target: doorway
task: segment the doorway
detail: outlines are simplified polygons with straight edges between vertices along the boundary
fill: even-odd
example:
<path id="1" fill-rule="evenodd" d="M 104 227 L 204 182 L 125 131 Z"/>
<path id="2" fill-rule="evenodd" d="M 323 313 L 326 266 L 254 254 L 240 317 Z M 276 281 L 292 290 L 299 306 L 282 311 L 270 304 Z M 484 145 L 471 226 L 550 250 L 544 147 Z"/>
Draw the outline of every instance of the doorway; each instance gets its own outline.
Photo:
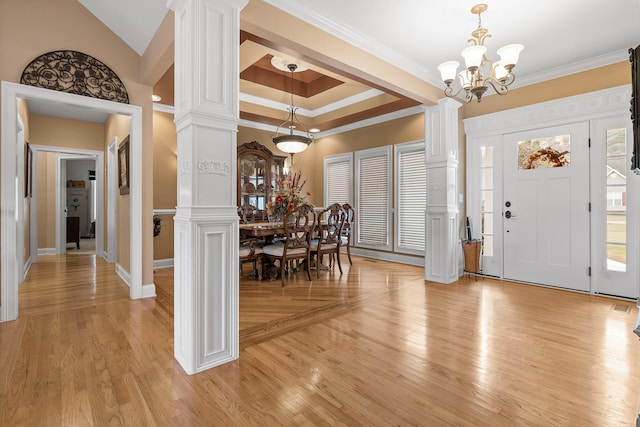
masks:
<path id="1" fill-rule="evenodd" d="M 105 189 L 104 178 L 104 153 L 100 151 L 72 148 L 30 144 L 33 155 L 33 196 L 29 213 L 30 217 L 28 223 L 30 227 L 30 261 L 35 263 L 39 255 L 58 254 L 66 253 L 67 245 L 67 231 L 66 218 L 69 208 L 74 209 L 67 202 L 69 180 L 83 183 L 83 189 L 74 188 L 73 191 L 83 190 L 86 197 L 91 195 L 92 200 L 87 200 L 87 209 L 84 214 L 91 214 L 92 220 L 87 217 L 82 227 L 78 226 L 78 248 L 81 242 L 81 237 L 91 235 L 93 239 L 93 252 L 99 257 L 103 257 L 104 228 L 100 225 L 104 223 L 104 193 Z M 55 230 L 55 239 L 50 242 L 54 245 L 44 246 L 39 243 L 39 236 L 38 223 L 46 219 L 39 217 L 41 199 L 38 194 L 45 189 L 39 188 L 38 175 L 40 162 L 45 161 L 48 156 L 51 160 L 51 167 L 56 169 L 43 182 L 50 180 L 52 184 L 46 191 L 55 195 L 55 206 L 50 207 L 50 228 Z M 74 162 L 78 167 L 76 171 L 68 164 Z M 91 180 L 89 174 L 92 169 L 95 180 Z M 91 222 L 98 225 L 92 229 Z"/>
<path id="2" fill-rule="evenodd" d="M 483 239 L 482 274 L 513 280 L 619 297 L 634 298 L 640 296 L 638 279 L 640 247 L 640 178 L 627 171 L 631 157 L 632 133 L 628 105 L 632 87 L 627 85 L 464 120 L 467 143 L 466 159 L 467 181 L 466 211 L 475 237 Z"/>
<path id="3" fill-rule="evenodd" d="M 14 320 L 18 315 L 18 283 L 21 275 L 19 270 L 17 248 L 18 234 L 23 233 L 25 225 L 24 213 L 17 205 L 18 190 L 24 185 L 24 177 L 18 173 L 18 135 L 19 131 L 18 118 L 18 99 L 56 104 L 62 107 L 100 111 L 110 114 L 119 114 L 131 117 L 130 140 L 130 174 L 130 205 L 129 216 L 131 220 L 130 235 L 130 270 L 129 274 L 130 298 L 135 299 L 156 295 L 154 284 L 142 285 L 142 249 L 144 238 L 142 227 L 142 113 L 141 107 L 70 94 L 7 82 L 2 82 L 2 134 L 0 159 L 1 169 L 0 203 L 4 206 L 0 220 L 0 242 L 3 248 L 0 258 L 0 270 L 3 274 L 0 278 L 0 321 Z"/>

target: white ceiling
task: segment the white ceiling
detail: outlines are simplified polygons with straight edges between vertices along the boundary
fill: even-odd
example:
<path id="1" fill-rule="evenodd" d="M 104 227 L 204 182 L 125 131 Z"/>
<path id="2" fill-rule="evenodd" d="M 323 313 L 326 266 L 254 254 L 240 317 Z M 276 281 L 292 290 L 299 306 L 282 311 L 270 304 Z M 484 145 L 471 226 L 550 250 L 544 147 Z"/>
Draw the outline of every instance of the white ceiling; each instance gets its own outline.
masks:
<path id="1" fill-rule="evenodd" d="M 77 0 L 141 56 L 143 54 L 168 11 L 165 0 Z"/>
<path id="2" fill-rule="evenodd" d="M 640 44 L 640 0 L 539 0 L 535 1 L 485 0 L 489 8 L 482 16 L 482 25 L 493 35 L 487 42 L 487 56 L 491 59 L 498 59 L 495 52 L 498 48 L 511 43 L 522 43 L 525 47 L 515 71 L 519 86 L 622 60 L 628 59 L 627 49 Z M 459 52 L 469 45 L 470 34 L 477 26 L 477 16 L 469 13 L 478 0 L 443 1 L 439 0 L 322 0 L 263 0 L 311 23 L 329 29 L 341 37 L 388 61 L 398 64 L 414 74 L 432 83 L 441 85 L 437 66 L 444 61 L 453 60 L 463 62 Z"/>
<path id="3" fill-rule="evenodd" d="M 487 0 L 488 10 L 482 16 L 482 24 L 493 35 L 487 42 L 489 59 L 497 59 L 494 52 L 502 45 L 521 42 L 525 47 L 515 71 L 518 78 L 516 87 L 622 60 L 628 58 L 627 49 L 640 44 L 640 0 L 540 0 L 527 2 L 510 0 Z M 315 25 L 325 28 L 342 38 L 388 61 L 395 63 L 427 81 L 442 86 L 436 66 L 447 60 L 462 60 L 458 53 L 468 45 L 470 34 L 477 26 L 477 18 L 469 12 L 478 0 L 395 0 L 262 0 Z M 140 54 L 144 52 L 167 11 L 166 2 L 162 0 L 78 0 Z"/>

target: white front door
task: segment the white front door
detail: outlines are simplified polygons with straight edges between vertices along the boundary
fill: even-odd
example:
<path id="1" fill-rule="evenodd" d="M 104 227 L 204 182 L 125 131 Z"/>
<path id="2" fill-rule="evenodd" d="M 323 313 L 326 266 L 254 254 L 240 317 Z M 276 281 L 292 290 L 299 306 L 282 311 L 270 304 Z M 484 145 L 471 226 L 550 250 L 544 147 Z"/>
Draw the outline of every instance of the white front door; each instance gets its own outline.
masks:
<path id="1" fill-rule="evenodd" d="M 504 135 L 503 140 L 504 155 L 503 159 L 504 187 L 503 202 L 504 278 L 514 280 L 584 291 L 590 291 L 589 178 L 589 126 L 587 122 L 583 122 Z"/>

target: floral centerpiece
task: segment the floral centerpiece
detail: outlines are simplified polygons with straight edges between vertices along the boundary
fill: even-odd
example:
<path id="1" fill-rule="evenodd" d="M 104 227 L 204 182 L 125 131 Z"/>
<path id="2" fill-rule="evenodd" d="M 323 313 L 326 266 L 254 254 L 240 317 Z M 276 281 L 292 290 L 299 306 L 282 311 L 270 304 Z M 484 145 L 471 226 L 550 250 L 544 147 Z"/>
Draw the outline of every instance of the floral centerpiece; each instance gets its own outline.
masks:
<path id="1" fill-rule="evenodd" d="M 302 181 L 300 170 L 291 177 L 277 181 L 277 188 L 271 192 L 272 199 L 267 204 L 266 210 L 268 215 L 276 221 L 281 221 L 286 213 L 294 210 L 306 201 L 306 197 L 311 195 L 311 192 L 304 193 L 302 189 L 307 181 Z"/>

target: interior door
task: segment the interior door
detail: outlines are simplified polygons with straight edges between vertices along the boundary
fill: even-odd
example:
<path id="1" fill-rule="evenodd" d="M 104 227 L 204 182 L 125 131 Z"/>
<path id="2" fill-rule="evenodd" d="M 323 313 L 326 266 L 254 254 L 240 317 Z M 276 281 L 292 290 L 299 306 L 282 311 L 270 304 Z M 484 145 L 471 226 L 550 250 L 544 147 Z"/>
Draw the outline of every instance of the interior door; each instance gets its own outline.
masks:
<path id="1" fill-rule="evenodd" d="M 587 122 L 578 123 L 504 135 L 504 149 L 503 166 L 504 180 L 503 216 L 504 238 L 504 278 L 508 279 L 586 291 L 590 290 L 589 264 L 590 246 L 589 221 L 589 127 Z"/>

